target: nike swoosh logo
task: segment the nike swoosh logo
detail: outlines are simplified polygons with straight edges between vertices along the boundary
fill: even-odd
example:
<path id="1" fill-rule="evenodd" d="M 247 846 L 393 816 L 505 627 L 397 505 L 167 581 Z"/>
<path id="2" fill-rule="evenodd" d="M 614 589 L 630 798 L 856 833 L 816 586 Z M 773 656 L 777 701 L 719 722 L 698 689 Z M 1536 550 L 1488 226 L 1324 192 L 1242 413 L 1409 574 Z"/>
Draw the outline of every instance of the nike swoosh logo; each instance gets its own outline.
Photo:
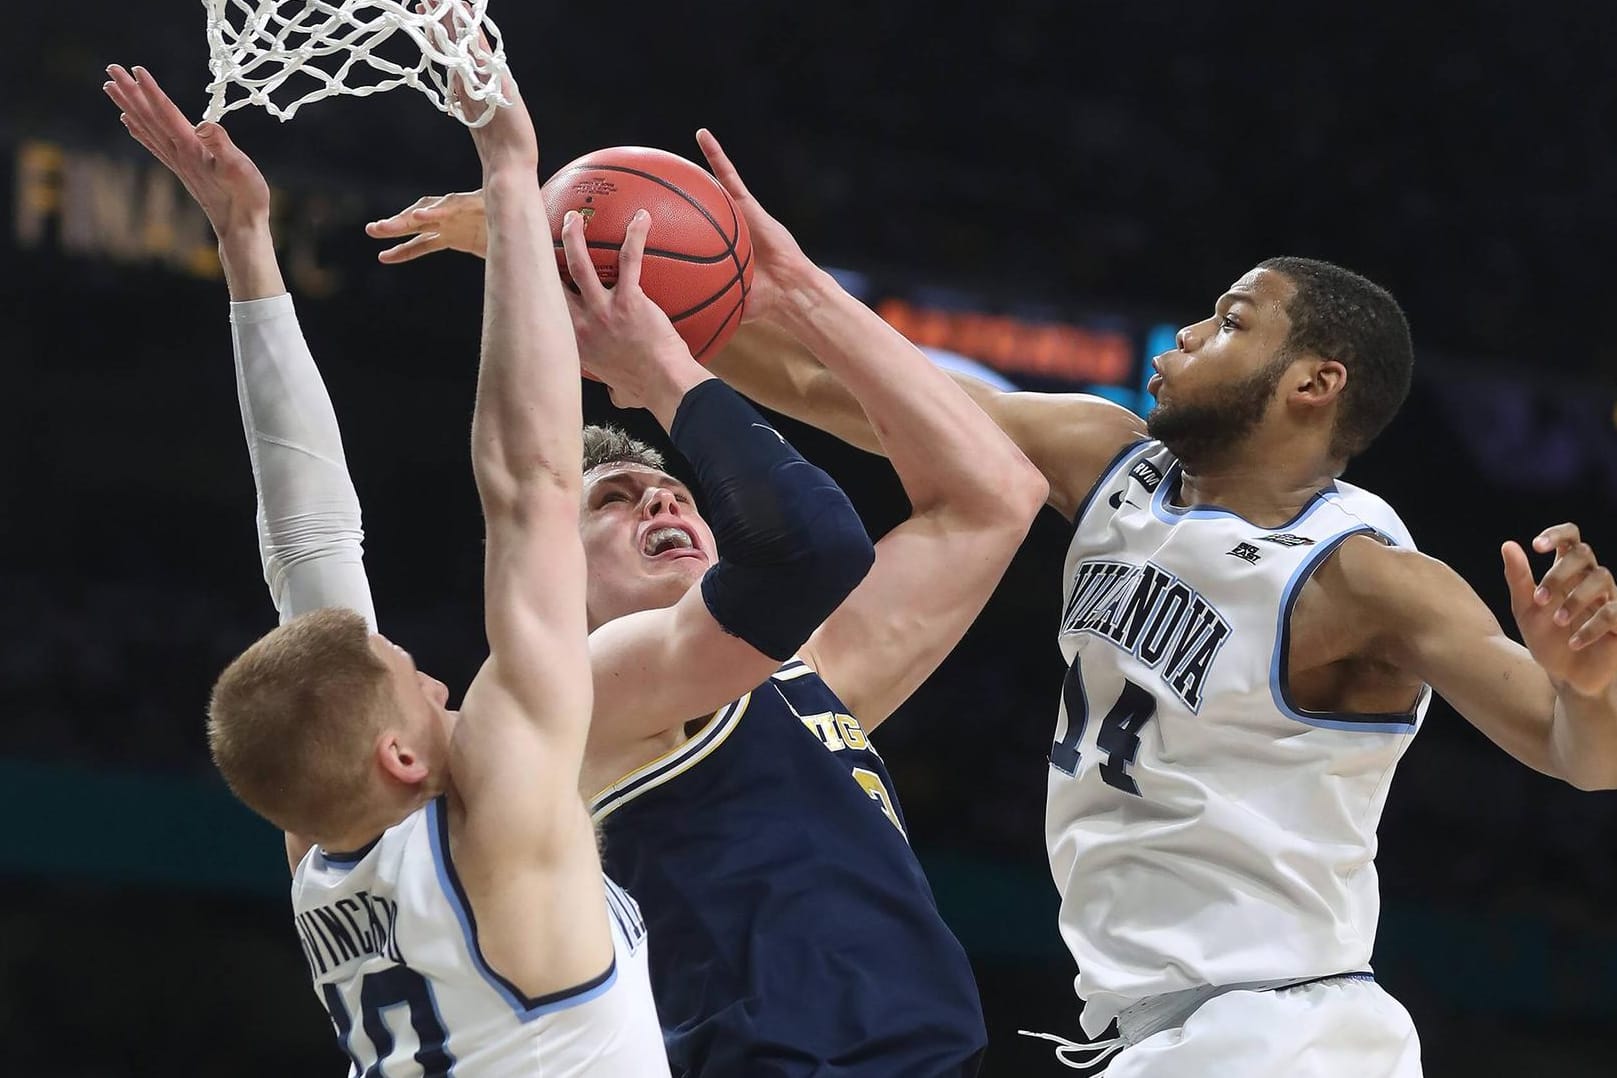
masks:
<path id="1" fill-rule="evenodd" d="M 773 435 L 784 445 L 786 444 L 784 437 L 777 431 L 768 425 L 761 423 L 752 423 L 752 427 L 766 430 Z"/>
<path id="2" fill-rule="evenodd" d="M 1142 508 L 1123 496 L 1122 492 L 1118 492 L 1108 499 L 1110 505 L 1115 509 L 1120 508 L 1123 503 L 1135 508 Z"/>

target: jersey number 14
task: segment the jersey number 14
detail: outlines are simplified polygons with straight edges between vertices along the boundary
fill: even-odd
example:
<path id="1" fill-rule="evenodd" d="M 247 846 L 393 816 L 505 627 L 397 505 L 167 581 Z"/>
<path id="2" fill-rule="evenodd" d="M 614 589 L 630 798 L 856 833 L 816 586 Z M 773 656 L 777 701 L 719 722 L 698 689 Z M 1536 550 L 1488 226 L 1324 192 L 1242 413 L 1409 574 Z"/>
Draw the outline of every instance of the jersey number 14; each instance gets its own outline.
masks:
<path id="1" fill-rule="evenodd" d="M 1096 743 L 1097 748 L 1106 755 L 1099 768 L 1102 779 L 1114 788 L 1136 796 L 1141 795 L 1138 786 L 1127 770 L 1137 757 L 1140 745 L 1140 732 L 1155 714 L 1157 701 L 1148 690 L 1125 678 L 1124 687 L 1117 700 L 1102 720 Z M 1081 677 L 1081 657 L 1075 657 L 1063 685 L 1063 698 L 1067 720 L 1067 729 L 1063 737 L 1053 744 L 1049 759 L 1052 766 L 1069 776 L 1076 775 L 1080 759 L 1079 746 L 1088 722 L 1090 708 Z"/>

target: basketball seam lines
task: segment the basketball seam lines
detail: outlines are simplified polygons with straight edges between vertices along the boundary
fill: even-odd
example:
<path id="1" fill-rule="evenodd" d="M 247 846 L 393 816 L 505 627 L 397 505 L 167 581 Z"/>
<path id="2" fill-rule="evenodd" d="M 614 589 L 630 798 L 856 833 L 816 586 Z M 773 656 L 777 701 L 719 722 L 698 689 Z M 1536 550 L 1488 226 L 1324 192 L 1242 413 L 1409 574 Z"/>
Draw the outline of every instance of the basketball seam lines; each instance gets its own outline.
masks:
<path id="1" fill-rule="evenodd" d="M 690 309 L 670 317 L 670 322 L 676 322 L 697 313 L 716 302 L 739 281 L 742 294 L 736 305 L 705 344 L 692 354 L 701 354 L 707 350 L 741 309 L 750 290 L 745 282 L 745 272 L 752 259 L 752 251 L 743 262 L 739 254 L 740 222 L 738 209 L 727 191 L 715 180 L 731 210 L 734 240 L 725 234 L 720 224 L 706 208 L 684 189 L 650 172 L 620 165 L 580 165 L 580 170 L 596 170 L 622 173 L 647 179 L 678 195 L 707 220 L 724 244 L 725 252 L 716 257 L 697 257 L 648 249 L 646 253 L 692 264 L 716 264 L 728 256 L 736 266 L 735 275 L 709 299 Z M 613 244 L 598 241 L 594 244 L 586 243 L 587 248 L 612 250 Z"/>
<path id="2" fill-rule="evenodd" d="M 702 204 L 686 191 L 668 181 L 649 172 L 620 165 L 581 165 L 579 171 L 607 171 L 624 173 L 637 176 L 651 181 L 678 195 L 686 201 L 709 222 L 725 246 L 727 255 L 733 259 L 737 259 L 735 242 L 725 235 L 720 224 Z M 719 189 L 725 194 L 727 201 L 733 201 L 720 184 Z M 739 239 L 739 228 L 737 234 Z"/>
<path id="3" fill-rule="evenodd" d="M 732 257 L 729 251 L 713 256 L 697 256 L 660 249 L 647 247 L 643 253 L 670 260 L 691 264 L 714 265 Z M 585 243 L 588 250 L 620 250 L 621 245 L 605 241 L 592 241 Z M 564 250 L 564 244 L 558 241 L 553 243 L 553 248 L 558 251 Z"/>

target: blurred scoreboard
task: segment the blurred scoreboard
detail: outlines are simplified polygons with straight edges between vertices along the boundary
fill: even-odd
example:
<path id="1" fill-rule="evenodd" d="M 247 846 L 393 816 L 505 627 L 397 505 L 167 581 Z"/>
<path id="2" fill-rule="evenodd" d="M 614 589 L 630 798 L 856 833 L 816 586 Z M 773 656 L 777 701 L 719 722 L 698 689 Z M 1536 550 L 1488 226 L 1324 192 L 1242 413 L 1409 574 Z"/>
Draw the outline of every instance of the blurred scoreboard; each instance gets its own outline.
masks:
<path id="1" fill-rule="evenodd" d="M 839 281 L 916 344 L 949 366 L 975 373 L 1000 385 L 1047 391 L 1084 391 L 1107 397 L 1142 415 L 1150 409 L 1151 399 L 1145 391 L 1152 357 L 1173 347 L 1177 325 L 1111 316 L 1085 317 L 1053 311 L 1047 307 L 1021 308 L 986 296 L 884 281 L 856 271 L 833 270 Z"/>

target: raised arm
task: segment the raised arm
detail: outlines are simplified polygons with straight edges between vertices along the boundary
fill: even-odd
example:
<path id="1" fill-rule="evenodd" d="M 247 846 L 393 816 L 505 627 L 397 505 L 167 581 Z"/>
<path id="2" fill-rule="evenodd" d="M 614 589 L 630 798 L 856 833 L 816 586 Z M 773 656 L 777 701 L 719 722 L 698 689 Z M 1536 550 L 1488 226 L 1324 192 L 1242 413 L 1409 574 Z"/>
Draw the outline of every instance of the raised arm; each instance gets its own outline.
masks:
<path id="1" fill-rule="evenodd" d="M 519 101 L 472 135 L 482 161 L 489 222 L 481 360 L 472 428 L 472 464 L 485 519 L 485 625 L 491 655 L 467 699 L 467 712 L 496 698 L 500 719 L 542 737 L 545 750 L 530 764 L 541 769 L 515 784 L 572 802 L 591 708 L 584 600 L 584 559 L 576 525 L 581 486 L 581 406 L 579 361 L 537 181 L 537 144 L 525 106 Z M 468 764 L 476 770 L 505 771 L 510 755 L 474 753 Z M 480 778 L 473 774 L 463 786 L 466 796 L 482 798 Z"/>
<path id="2" fill-rule="evenodd" d="M 1146 435 L 1144 421 L 1122 407 L 1093 395 L 1003 391 L 964 374 L 950 373 L 951 377 L 1042 473 L 1049 486 L 1048 504 L 1070 520 L 1108 463 L 1123 446 Z M 724 350 L 710 361 L 709 369 L 758 403 L 818 428 L 870 453 L 886 452 L 861 403 L 861 397 L 803 341 L 787 328 L 754 324 L 743 326 Z"/>
<path id="3" fill-rule="evenodd" d="M 1583 789 L 1617 789 L 1617 588 L 1572 524 L 1542 532 L 1533 545 L 1541 553 L 1555 552 L 1555 562 L 1537 587 L 1526 555 L 1515 542 L 1504 545 L 1503 556 L 1514 616 L 1526 646 L 1511 639 L 1469 585 L 1443 563 L 1413 552 L 1386 547 L 1366 537 L 1348 540 L 1318 578 L 1361 650 L 1426 682 L 1496 744 L 1526 765 Z"/>
<path id="4" fill-rule="evenodd" d="M 336 414 L 304 338 L 280 272 L 269 227 L 269 190 L 260 172 L 218 124 L 191 125 L 143 67 L 132 73 L 113 65 L 106 91 L 121 108 L 128 131 L 177 176 L 206 214 L 216 234 L 230 296 L 238 396 L 258 500 L 257 525 L 265 578 L 282 621 L 323 606 L 345 606 L 359 611 L 375 626 L 374 610 L 363 565 L 359 500 L 347 470 Z"/>
<path id="5" fill-rule="evenodd" d="M 374 607 L 363 563 L 360 502 L 347 470 L 336 413 L 300 328 L 278 264 L 269 223 L 270 190 L 256 166 L 217 123 L 192 126 L 147 70 L 113 65 L 103 90 L 122 110 L 121 119 L 133 137 L 175 174 L 204 212 L 214 230 L 229 291 L 238 398 L 257 497 L 256 523 L 264 576 L 281 621 L 328 605 L 358 610 L 375 627 Z M 287 835 L 287 856 L 294 869 L 310 845 L 304 838 Z"/>
<path id="6" fill-rule="evenodd" d="M 868 729 L 880 723 L 924 681 L 957 643 L 990 596 L 1048 494 L 1047 484 L 1016 446 L 949 376 L 932 364 L 917 348 L 813 264 L 785 229 L 754 200 L 716 140 L 705 130 L 698 137 L 713 169 L 745 215 L 757 254 L 752 313 L 785 329 L 814 352 L 848 390 L 893 465 L 912 506 L 911 516 L 877 543 L 875 565 L 869 576 L 814 634 L 802 653 Z"/>
<path id="7" fill-rule="evenodd" d="M 577 785 L 592 706 L 585 609 L 584 556 L 576 522 L 581 488 L 581 406 L 579 362 L 537 179 L 537 139 L 518 88 L 508 79 L 504 91 L 512 104 L 472 133 L 482 163 L 489 227 L 481 356 L 471 442 L 473 471 L 485 518 L 484 622 L 490 656 L 466 694 L 451 742 L 450 845 L 468 901 L 477 914 L 480 948 L 490 964 L 532 998 L 581 984 L 610 968 L 613 952 L 596 843 Z"/>

